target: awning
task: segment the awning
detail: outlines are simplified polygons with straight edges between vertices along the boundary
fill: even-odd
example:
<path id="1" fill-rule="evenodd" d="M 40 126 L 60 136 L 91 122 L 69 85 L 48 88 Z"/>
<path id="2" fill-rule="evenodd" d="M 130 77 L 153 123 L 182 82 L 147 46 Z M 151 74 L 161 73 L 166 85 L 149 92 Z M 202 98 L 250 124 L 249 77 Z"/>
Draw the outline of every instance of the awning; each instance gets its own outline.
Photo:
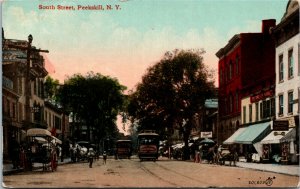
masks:
<path id="1" fill-rule="evenodd" d="M 38 143 L 47 143 L 47 140 L 41 137 L 34 137 L 35 141 L 36 139 Z"/>
<path id="2" fill-rule="evenodd" d="M 239 128 L 236 132 L 223 142 L 223 144 L 234 144 L 235 142 L 235 138 L 241 134 L 246 128 L 245 127 L 243 128 Z"/>
<path id="3" fill-rule="evenodd" d="M 59 139 L 53 136 L 52 135 L 52 139 L 51 142 L 55 144 L 55 143 L 62 144 L 62 141 Z"/>
<path id="4" fill-rule="evenodd" d="M 273 131 L 268 135 L 261 141 L 261 144 L 278 144 L 280 143 L 280 139 L 284 137 L 293 130 L 292 129 L 291 127 L 288 131 Z"/>
<path id="5" fill-rule="evenodd" d="M 266 122 L 262 123 L 251 125 L 245 128 L 245 130 L 235 138 L 235 143 L 244 144 L 252 144 L 257 142 L 264 138 L 267 134 L 269 134 L 271 128 L 270 127 L 271 122 Z"/>
<path id="6" fill-rule="evenodd" d="M 296 128 L 292 128 L 292 130 L 288 132 L 285 136 L 280 139 L 280 143 L 288 142 L 295 141 L 296 141 Z"/>

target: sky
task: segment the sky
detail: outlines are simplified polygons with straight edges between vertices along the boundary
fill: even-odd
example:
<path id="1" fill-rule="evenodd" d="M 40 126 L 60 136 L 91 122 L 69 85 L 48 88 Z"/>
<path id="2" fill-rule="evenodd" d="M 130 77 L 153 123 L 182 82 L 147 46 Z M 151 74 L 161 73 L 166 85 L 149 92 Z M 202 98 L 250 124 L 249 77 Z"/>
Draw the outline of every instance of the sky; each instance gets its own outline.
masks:
<path id="1" fill-rule="evenodd" d="M 261 21 L 265 19 L 276 19 L 277 25 L 285 12 L 288 0 L 2 0 L 2 25 L 7 39 L 17 39 L 26 40 L 30 33 L 33 37 L 33 46 L 50 51 L 44 54 L 46 67 L 50 76 L 63 83 L 66 78 L 76 73 L 85 74 L 90 71 L 117 78 L 119 82 L 130 90 L 134 88 L 146 72 L 148 67 L 153 65 L 159 61 L 166 51 L 171 51 L 175 49 L 198 49 L 202 48 L 206 51 L 204 55 L 204 63 L 211 69 L 215 70 L 215 77 L 217 82 L 217 71 L 218 59 L 215 54 L 218 50 L 226 45 L 233 35 L 240 33 L 261 32 Z M 78 5 L 85 6 L 102 5 L 105 10 L 77 10 Z M 65 6 L 73 6 L 75 10 L 58 10 L 58 5 Z M 44 7 L 53 5 L 56 9 L 39 9 L 40 5 Z M 114 10 L 106 10 L 107 5 L 111 6 Z"/>

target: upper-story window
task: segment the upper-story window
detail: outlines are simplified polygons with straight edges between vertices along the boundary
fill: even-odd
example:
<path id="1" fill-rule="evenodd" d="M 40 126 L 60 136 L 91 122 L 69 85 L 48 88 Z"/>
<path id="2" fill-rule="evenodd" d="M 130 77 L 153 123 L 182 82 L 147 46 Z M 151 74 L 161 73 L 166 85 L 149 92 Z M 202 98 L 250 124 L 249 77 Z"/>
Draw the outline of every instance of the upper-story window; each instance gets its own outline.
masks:
<path id="1" fill-rule="evenodd" d="M 243 122 L 245 125 L 246 121 L 246 106 L 243 106 Z"/>
<path id="2" fill-rule="evenodd" d="M 235 94 L 235 110 L 238 111 L 239 111 L 239 95 L 237 91 Z"/>
<path id="3" fill-rule="evenodd" d="M 284 109 L 283 105 L 283 102 L 284 98 L 282 93 L 280 96 L 279 94 L 279 115 L 283 115 L 283 107 Z"/>
<path id="4" fill-rule="evenodd" d="M 300 77 L 300 43 L 298 43 L 298 62 L 297 60 L 298 64 L 298 74 Z"/>
<path id="5" fill-rule="evenodd" d="M 288 92 L 288 113 L 293 113 L 293 91 L 289 91 L 291 92 Z"/>
<path id="6" fill-rule="evenodd" d="M 283 59 L 283 55 L 280 55 L 279 58 L 279 81 L 283 81 L 284 73 Z"/>
<path id="7" fill-rule="evenodd" d="M 229 98 L 229 102 L 230 110 L 229 108 L 230 114 L 233 110 L 233 98 L 231 94 Z"/>
<path id="8" fill-rule="evenodd" d="M 220 79 L 220 84 L 222 84 L 223 80 L 223 72 L 221 68 L 220 72 L 220 76 L 219 81 Z"/>
<path id="9" fill-rule="evenodd" d="M 235 72 L 237 76 L 239 73 L 239 57 L 237 54 L 235 62 Z"/>
<path id="10" fill-rule="evenodd" d="M 259 105 L 257 101 L 255 104 L 255 121 L 258 121 L 259 119 Z"/>
<path id="11" fill-rule="evenodd" d="M 293 71 L 294 67 L 293 69 L 294 65 L 293 54 L 293 49 L 292 49 L 288 51 L 288 77 L 291 78 L 293 77 Z"/>
<path id="12" fill-rule="evenodd" d="M 229 66 L 229 81 L 232 77 L 233 67 L 232 62 L 233 61 L 230 61 Z"/>
<path id="13" fill-rule="evenodd" d="M 251 124 L 252 120 L 252 104 L 250 104 L 249 107 L 249 121 Z"/>

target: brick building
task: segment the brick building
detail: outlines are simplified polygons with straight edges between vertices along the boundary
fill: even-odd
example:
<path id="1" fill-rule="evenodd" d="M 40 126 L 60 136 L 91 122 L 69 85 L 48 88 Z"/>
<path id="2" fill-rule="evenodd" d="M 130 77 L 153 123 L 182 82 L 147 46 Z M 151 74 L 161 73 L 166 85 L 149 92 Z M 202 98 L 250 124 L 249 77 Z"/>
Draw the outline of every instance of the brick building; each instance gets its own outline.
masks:
<path id="1" fill-rule="evenodd" d="M 262 21 L 262 30 L 258 33 L 242 33 L 234 35 L 225 46 L 218 51 L 216 55 L 219 59 L 219 63 L 218 67 L 219 73 L 219 109 L 218 142 L 221 143 L 230 136 L 242 125 L 241 118 L 241 100 L 245 97 L 263 92 L 263 91 L 271 89 L 274 84 L 275 78 L 275 46 L 274 41 L 270 33 L 271 28 L 275 27 L 276 21 L 272 19 Z"/>

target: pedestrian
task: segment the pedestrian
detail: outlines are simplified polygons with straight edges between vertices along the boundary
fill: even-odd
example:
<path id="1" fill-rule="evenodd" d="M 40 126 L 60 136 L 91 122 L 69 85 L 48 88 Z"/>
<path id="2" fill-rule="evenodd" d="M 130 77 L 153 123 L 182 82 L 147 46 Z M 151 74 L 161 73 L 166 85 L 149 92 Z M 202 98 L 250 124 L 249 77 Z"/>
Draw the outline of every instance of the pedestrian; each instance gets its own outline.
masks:
<path id="1" fill-rule="evenodd" d="M 106 151 L 104 151 L 103 154 L 103 164 L 106 164 L 107 156 Z"/>
<path id="2" fill-rule="evenodd" d="M 93 160 L 93 159 L 95 155 L 95 150 L 94 152 L 93 148 L 89 148 L 88 155 L 87 153 L 89 163 L 89 167 L 92 168 Z"/>

